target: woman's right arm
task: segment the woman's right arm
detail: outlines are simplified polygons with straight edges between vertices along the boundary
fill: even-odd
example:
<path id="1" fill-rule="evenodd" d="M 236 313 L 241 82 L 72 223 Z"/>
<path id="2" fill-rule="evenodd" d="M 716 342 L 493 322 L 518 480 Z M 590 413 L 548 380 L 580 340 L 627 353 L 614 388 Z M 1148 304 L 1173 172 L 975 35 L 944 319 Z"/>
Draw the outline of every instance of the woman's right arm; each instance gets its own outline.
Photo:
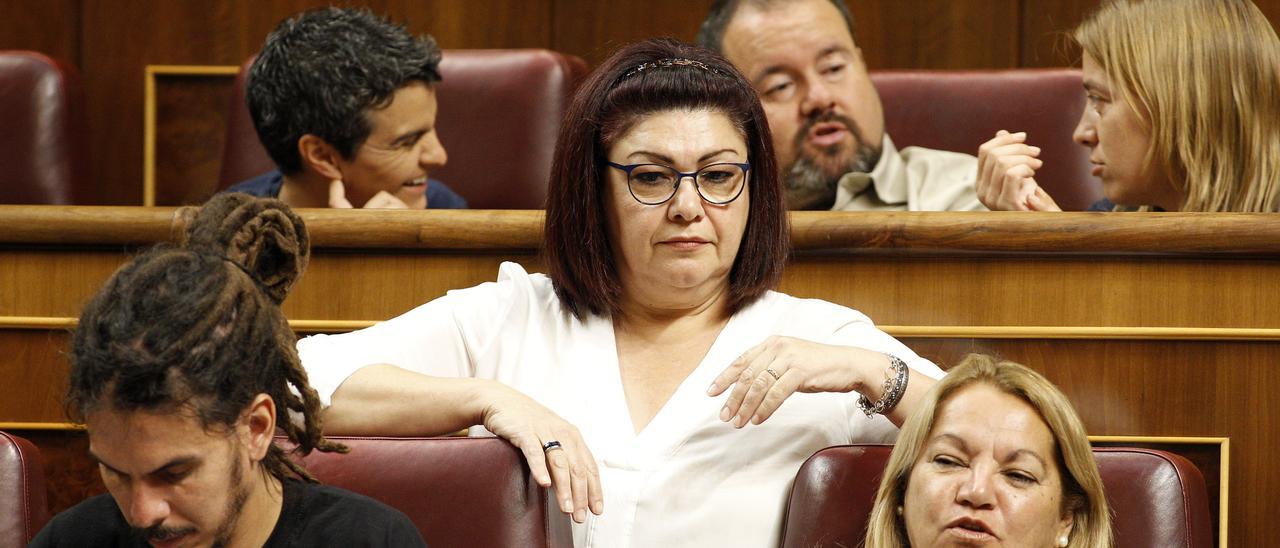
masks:
<path id="1" fill-rule="evenodd" d="M 363 367 L 346 379 L 332 395 L 331 403 L 324 413 L 324 428 L 327 432 L 357 435 L 411 436 L 448 434 L 478 424 L 521 449 L 536 482 L 544 487 L 554 487 L 561 510 L 580 523 L 585 522 L 587 509 L 598 515 L 603 512 L 603 499 L 596 462 L 577 428 L 531 398 L 496 381 L 482 379 L 433 377 L 392 366 L 379 364 Z M 557 441 L 560 448 L 544 451 L 545 443 Z"/>
<path id="2" fill-rule="evenodd" d="M 363 367 L 346 379 L 332 395 L 331 403 L 323 415 L 325 432 L 344 435 L 399 436 L 445 435 L 483 422 L 482 394 L 495 382 L 483 379 L 435 377 L 413 372 L 391 365 L 380 364 Z"/>

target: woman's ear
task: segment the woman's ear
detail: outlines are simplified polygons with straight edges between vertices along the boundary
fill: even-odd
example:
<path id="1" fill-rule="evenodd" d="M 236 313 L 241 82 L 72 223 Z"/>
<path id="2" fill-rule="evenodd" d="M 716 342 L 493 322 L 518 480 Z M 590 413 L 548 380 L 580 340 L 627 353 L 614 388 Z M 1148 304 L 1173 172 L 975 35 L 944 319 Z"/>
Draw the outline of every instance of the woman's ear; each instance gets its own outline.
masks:
<path id="1" fill-rule="evenodd" d="M 255 462 L 261 461 L 265 456 L 272 443 L 276 424 L 276 406 L 270 395 L 260 392 L 247 407 L 241 418 L 241 430 L 244 444 L 249 450 L 250 459 Z"/>
<path id="2" fill-rule="evenodd" d="M 1058 534 L 1056 538 L 1056 546 L 1063 548 L 1067 547 L 1070 543 L 1070 538 L 1074 525 L 1074 511 L 1069 509 L 1062 517 L 1059 523 L 1058 530 Z"/>
<path id="3" fill-rule="evenodd" d="M 342 157 L 334 147 L 322 138 L 312 134 L 305 134 L 298 141 L 298 149 L 304 170 L 313 171 L 327 180 L 342 180 L 342 171 L 340 161 Z"/>

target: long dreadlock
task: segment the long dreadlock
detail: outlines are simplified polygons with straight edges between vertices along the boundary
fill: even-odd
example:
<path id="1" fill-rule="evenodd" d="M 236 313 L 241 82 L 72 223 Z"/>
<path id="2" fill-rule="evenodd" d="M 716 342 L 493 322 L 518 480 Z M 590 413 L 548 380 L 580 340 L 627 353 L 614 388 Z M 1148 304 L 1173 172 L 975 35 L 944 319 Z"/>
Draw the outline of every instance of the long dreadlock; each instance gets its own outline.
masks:
<path id="1" fill-rule="evenodd" d="M 67 399 L 68 413 L 80 420 L 103 403 L 118 411 L 163 410 L 189 406 L 206 427 L 234 425 L 257 394 L 267 393 L 276 403 L 276 424 L 284 430 L 297 453 L 348 451 L 345 446 L 325 440 L 321 433 L 320 401 L 297 357 L 294 335 L 278 307 L 309 262 L 309 241 L 303 221 L 279 200 L 254 198 L 243 194 L 220 194 L 203 206 L 191 221 L 183 245 L 159 245 L 120 268 L 84 309 L 73 339 L 71 376 Z M 291 474 L 311 483 L 316 479 L 273 443 L 262 463 L 267 471 L 281 480 Z M 290 417 L 290 411 L 301 415 L 301 426 Z"/>

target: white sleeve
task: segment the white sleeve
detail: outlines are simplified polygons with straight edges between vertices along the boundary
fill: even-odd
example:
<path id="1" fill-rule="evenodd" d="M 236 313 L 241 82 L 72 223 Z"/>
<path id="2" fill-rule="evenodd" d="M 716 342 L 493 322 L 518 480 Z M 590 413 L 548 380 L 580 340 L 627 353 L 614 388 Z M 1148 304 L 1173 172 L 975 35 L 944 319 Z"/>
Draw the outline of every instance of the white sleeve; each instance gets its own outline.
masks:
<path id="1" fill-rule="evenodd" d="M 297 349 L 311 385 L 318 393 L 323 405 L 330 405 L 332 395 L 343 382 L 359 369 L 373 364 L 387 364 L 427 375 L 441 377 L 477 377 L 477 360 L 483 356 L 498 334 L 514 303 L 522 303 L 528 300 L 512 293 L 527 292 L 528 275 L 516 265 L 514 272 L 504 263 L 498 282 L 488 282 L 472 288 L 453 291 L 395 318 L 358 331 L 337 335 L 316 335 L 299 340 Z M 504 275 L 513 272 L 523 276 L 522 280 L 510 280 Z"/>

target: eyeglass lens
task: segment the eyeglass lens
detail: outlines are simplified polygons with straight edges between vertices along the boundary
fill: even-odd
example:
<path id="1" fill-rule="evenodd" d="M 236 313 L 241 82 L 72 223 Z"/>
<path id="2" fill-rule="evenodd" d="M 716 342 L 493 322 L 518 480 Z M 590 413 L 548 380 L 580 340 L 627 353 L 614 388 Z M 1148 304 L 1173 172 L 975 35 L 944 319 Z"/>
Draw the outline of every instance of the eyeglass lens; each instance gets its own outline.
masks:
<path id="1" fill-rule="evenodd" d="M 672 197 L 677 190 L 677 179 L 681 177 L 678 171 L 668 166 L 653 164 L 637 165 L 631 172 L 628 181 L 631 192 L 636 199 L 647 204 L 656 204 L 664 202 Z M 745 181 L 745 172 L 742 167 L 734 164 L 724 163 L 707 165 L 697 171 L 695 177 L 697 191 L 703 199 L 711 203 L 722 204 L 733 200 L 741 191 Z"/>

